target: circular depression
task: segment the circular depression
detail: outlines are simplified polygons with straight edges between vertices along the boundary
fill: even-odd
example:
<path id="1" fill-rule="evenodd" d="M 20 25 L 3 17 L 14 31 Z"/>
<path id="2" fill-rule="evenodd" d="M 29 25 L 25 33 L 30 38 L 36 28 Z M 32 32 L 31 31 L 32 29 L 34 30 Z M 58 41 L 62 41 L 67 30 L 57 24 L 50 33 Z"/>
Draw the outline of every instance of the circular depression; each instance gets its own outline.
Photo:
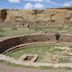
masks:
<path id="1" fill-rule="evenodd" d="M 8 38 L 4 40 L 0 41 L 0 53 L 2 53 L 6 51 L 12 50 L 20 47 L 20 46 L 29 45 L 35 43 L 42 43 L 40 42 L 45 43 L 46 42 L 50 44 L 57 44 L 56 37 L 55 39 L 55 34 L 48 34 L 44 35 L 32 35 L 22 36 L 16 37 Z M 72 35 L 65 34 L 61 34 L 60 40 L 59 43 L 61 46 L 70 46 L 72 43 Z"/>
<path id="2" fill-rule="evenodd" d="M 12 57 L 16 59 L 18 59 L 23 55 L 27 55 L 25 54 L 32 55 L 38 55 L 38 59 L 37 57 L 36 62 L 37 62 L 41 63 L 39 62 L 46 63 L 71 63 L 72 61 L 72 56 L 70 54 L 72 50 L 72 48 L 70 47 L 64 47 L 59 44 L 55 44 L 41 43 L 33 43 L 35 44 L 25 45 L 27 46 L 22 46 L 20 47 L 5 53 L 5 55 Z"/>
<path id="3" fill-rule="evenodd" d="M 45 67 L 48 62 L 49 63 L 53 63 L 51 64 L 56 63 L 72 63 L 72 35 L 70 34 L 61 34 L 61 36 L 58 42 L 56 39 L 56 38 L 55 34 L 48 34 L 42 35 L 43 34 L 39 35 L 29 35 L 25 36 L 13 37 L 8 38 L 0 41 L 0 53 L 6 54 L 8 56 L 10 56 L 16 59 L 14 62 L 15 63 L 19 63 L 15 61 L 18 60 L 19 60 L 20 57 L 24 54 L 29 54 L 27 55 L 33 54 L 32 56 L 28 56 L 22 60 L 29 60 L 33 58 L 33 55 L 38 55 L 38 58 L 36 59 L 36 63 L 41 63 L 39 62 L 46 63 L 46 65 L 45 63 Z M 16 56 L 17 58 L 14 57 Z M 7 56 L 3 56 L 5 57 Z M 12 62 L 11 60 L 10 62 Z M 42 63 L 41 65 L 43 65 Z M 20 52 L 22 53 L 19 53 Z M 35 63 L 34 64 L 35 66 Z"/>

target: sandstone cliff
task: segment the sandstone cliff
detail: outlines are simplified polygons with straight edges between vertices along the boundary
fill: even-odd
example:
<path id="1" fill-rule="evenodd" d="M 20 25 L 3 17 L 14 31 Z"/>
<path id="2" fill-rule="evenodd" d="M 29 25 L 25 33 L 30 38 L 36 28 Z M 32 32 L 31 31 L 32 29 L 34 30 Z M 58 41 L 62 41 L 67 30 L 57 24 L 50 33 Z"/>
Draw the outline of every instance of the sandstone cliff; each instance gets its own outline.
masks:
<path id="1" fill-rule="evenodd" d="M 0 10 L 0 27 L 10 27 L 14 26 L 19 27 L 55 27 L 68 26 L 72 26 L 72 9 L 66 8 L 57 8 L 53 9 L 41 10 L 12 10 L 14 9 L 10 10 L 6 9 Z"/>

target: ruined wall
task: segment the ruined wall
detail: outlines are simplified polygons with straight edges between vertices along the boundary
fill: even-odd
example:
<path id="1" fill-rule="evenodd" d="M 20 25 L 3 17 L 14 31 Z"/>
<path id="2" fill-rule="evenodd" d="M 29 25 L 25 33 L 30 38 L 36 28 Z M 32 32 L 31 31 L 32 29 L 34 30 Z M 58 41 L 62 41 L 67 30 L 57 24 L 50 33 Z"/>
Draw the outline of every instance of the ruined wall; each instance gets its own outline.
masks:
<path id="1" fill-rule="evenodd" d="M 72 9 L 68 9 L 64 8 L 65 9 L 61 8 L 63 9 L 56 8 L 58 9 L 53 9 L 39 10 L 6 10 L 7 13 L 7 16 L 4 15 L 6 15 L 6 13 L 4 13 L 5 11 L 3 13 L 2 9 L 0 12 L 0 16 L 3 16 L 3 17 L 0 17 L 0 19 L 4 18 L 4 16 L 5 16 L 5 18 L 2 23 L 1 21 L 0 23 L 0 27 L 37 27 L 35 26 L 40 27 L 57 27 L 68 26 L 72 26 Z"/>
<path id="2" fill-rule="evenodd" d="M 30 43 L 39 42 L 56 42 L 55 35 L 53 34 L 49 34 L 51 35 L 31 35 L 18 37 L 7 39 L 3 41 L 0 42 L 0 53 L 1 53 L 11 48 L 12 47 L 22 44 Z M 71 43 L 72 41 L 72 35 L 61 35 L 60 43 L 61 42 L 67 42 Z"/>

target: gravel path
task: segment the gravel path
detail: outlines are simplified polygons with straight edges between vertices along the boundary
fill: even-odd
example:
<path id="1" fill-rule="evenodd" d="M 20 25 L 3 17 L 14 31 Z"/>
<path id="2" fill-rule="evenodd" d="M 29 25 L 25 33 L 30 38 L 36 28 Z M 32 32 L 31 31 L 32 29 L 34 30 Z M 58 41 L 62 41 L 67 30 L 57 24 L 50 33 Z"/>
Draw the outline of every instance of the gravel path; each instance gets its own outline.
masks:
<path id="1" fill-rule="evenodd" d="M 24 68 L 12 67 L 6 65 L 0 64 L 0 72 L 72 72 L 72 70 L 59 69 L 49 69 L 45 70 L 37 69 L 28 68 Z"/>
<path id="2" fill-rule="evenodd" d="M 17 60 L 8 56 L 7 56 L 0 54 L 0 60 L 2 60 L 7 61 L 11 63 L 23 65 L 30 66 L 39 67 L 40 66 L 44 66 L 57 68 L 61 67 L 62 68 L 72 68 L 72 63 L 59 63 L 55 64 L 51 63 L 42 63 L 34 62 L 36 63 L 30 62 L 24 62 L 17 59 Z"/>

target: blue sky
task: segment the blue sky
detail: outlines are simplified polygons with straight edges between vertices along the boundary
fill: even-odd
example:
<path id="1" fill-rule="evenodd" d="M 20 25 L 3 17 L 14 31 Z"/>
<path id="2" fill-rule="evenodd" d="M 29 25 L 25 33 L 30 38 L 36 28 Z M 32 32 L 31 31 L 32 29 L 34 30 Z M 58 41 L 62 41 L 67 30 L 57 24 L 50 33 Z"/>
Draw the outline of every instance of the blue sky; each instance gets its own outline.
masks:
<path id="1" fill-rule="evenodd" d="M 10 9 L 8 8 L 13 9 L 39 9 L 52 8 L 62 7 L 67 6 L 72 6 L 72 0 L 0 0 L 0 8 L 5 8 Z"/>

